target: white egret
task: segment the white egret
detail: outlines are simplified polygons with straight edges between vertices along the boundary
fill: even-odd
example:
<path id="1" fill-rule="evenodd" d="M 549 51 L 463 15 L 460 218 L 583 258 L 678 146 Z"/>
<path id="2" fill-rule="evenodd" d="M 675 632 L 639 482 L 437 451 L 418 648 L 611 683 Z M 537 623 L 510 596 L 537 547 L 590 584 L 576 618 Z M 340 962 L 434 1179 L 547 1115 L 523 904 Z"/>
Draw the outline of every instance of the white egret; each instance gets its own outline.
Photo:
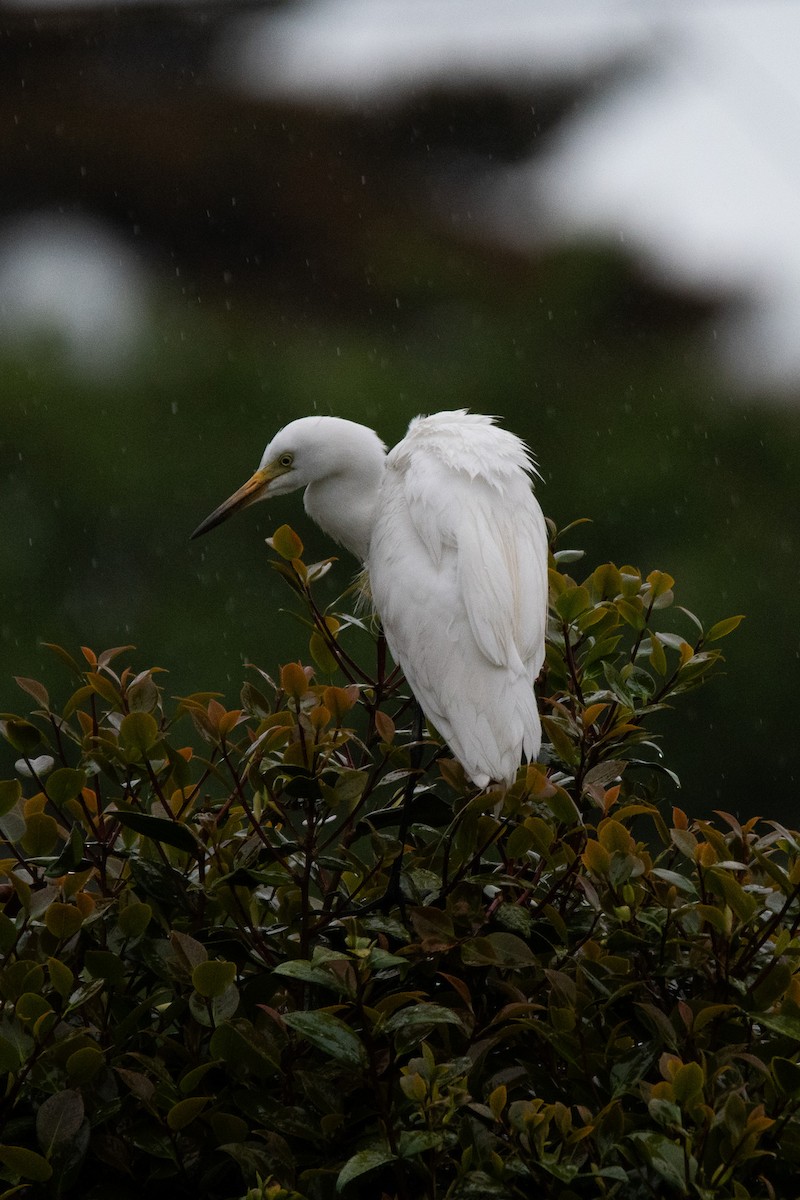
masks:
<path id="1" fill-rule="evenodd" d="M 537 473 L 531 454 L 520 438 L 496 426 L 493 418 L 457 410 L 413 419 L 405 438 L 389 452 L 373 429 L 341 418 L 321 416 L 303 417 L 282 428 L 265 449 L 259 468 L 246 483 L 208 517 L 191 536 L 198 536 L 253 502 L 304 488 L 305 512 L 328 534 L 362 561 L 368 572 L 372 595 L 391 652 L 423 710 L 478 788 L 513 781 L 522 758 L 535 759 L 540 747 L 542 730 L 532 685 L 543 664 L 547 601 L 547 536 L 542 512 L 531 488 L 531 475 Z"/>

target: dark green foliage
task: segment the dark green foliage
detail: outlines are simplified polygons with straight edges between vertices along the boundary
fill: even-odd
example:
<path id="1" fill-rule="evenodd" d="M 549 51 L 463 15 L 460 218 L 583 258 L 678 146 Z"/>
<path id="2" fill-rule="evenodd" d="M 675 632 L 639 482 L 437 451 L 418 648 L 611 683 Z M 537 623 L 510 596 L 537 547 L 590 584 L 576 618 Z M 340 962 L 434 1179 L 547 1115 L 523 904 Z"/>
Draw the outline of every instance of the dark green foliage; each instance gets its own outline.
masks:
<path id="1" fill-rule="evenodd" d="M 573 578 L 578 551 L 553 553 L 550 640 L 542 696 L 547 762 L 529 766 L 507 793 L 476 794 L 431 736 L 416 771 L 407 690 L 360 618 L 319 611 L 312 589 L 329 564 L 306 565 L 298 537 L 284 527 L 273 539 L 277 568 L 303 602 L 313 664 L 285 663 L 275 677 L 254 668 L 233 711 L 211 692 L 170 701 L 154 672 L 125 667 L 131 647 L 75 658 L 54 646 L 73 682 L 66 704 L 33 679 L 17 681 L 35 706 L 28 715 L 4 714 L 2 731 L 17 760 L 15 778 L 1 783 L 0 1066 L 3 1078 L 0 1172 L 9 1196 L 256 1198 L 501 1198 L 788 1197 L 800 1162 L 800 982 L 796 979 L 800 854 L 796 834 L 757 818 L 689 821 L 679 808 L 668 822 L 654 800 L 666 773 L 647 726 L 653 713 L 705 679 L 737 617 L 703 628 L 693 615 L 674 606 L 671 577 L 608 564 Z M 401 860 L 398 838 L 404 804 L 412 809 Z"/>

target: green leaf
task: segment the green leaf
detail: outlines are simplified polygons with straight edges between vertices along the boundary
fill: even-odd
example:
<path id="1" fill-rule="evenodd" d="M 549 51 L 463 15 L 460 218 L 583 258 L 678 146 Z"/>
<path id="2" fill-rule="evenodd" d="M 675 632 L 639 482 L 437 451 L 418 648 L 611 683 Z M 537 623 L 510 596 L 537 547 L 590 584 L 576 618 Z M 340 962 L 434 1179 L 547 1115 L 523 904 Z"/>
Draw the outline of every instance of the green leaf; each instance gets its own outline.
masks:
<path id="1" fill-rule="evenodd" d="M 713 866 L 706 871 L 706 880 L 710 888 L 729 905 L 741 922 L 746 923 L 753 917 L 758 908 L 758 902 L 752 894 L 745 892 L 741 885 L 734 879 L 731 873 Z"/>
<path id="2" fill-rule="evenodd" d="M 75 979 L 73 971 L 59 959 L 50 956 L 47 961 L 48 972 L 53 986 L 62 999 L 66 999 L 71 993 L 74 987 Z"/>
<path id="3" fill-rule="evenodd" d="M 71 828 L 68 840 L 60 854 L 47 868 L 45 875 L 49 878 L 56 878 L 77 870 L 85 864 L 84 853 L 84 841 L 80 825 L 76 823 Z"/>
<path id="4" fill-rule="evenodd" d="M 737 1006 L 730 1004 L 706 1004 L 696 1012 L 692 1025 L 692 1029 L 695 1034 L 700 1032 L 703 1028 L 711 1022 L 719 1018 L 733 1013 L 737 1011 Z"/>
<path id="5" fill-rule="evenodd" d="M 320 788 L 322 797 L 328 806 L 335 811 L 352 812 L 360 800 L 368 781 L 367 775 L 364 771 L 352 770 L 342 770 L 333 787 L 320 780 Z"/>
<path id="6" fill-rule="evenodd" d="M 234 983 L 237 969 L 235 963 L 221 960 L 207 960 L 196 965 L 192 972 L 192 985 L 199 994 L 205 998 L 211 999 L 221 995 Z"/>
<path id="7" fill-rule="evenodd" d="M 702 1066 L 697 1062 L 692 1061 L 684 1064 L 678 1068 L 672 1080 L 672 1085 L 676 1100 L 682 1105 L 691 1104 L 702 1098 L 705 1076 Z"/>
<path id="8" fill-rule="evenodd" d="M 558 821 L 564 824 L 573 825 L 580 821 L 580 813 L 573 799 L 563 787 L 557 786 L 551 795 L 546 796 L 544 801 L 551 810 Z"/>
<path id="9" fill-rule="evenodd" d="M 127 749 L 140 755 L 144 755 L 159 740 L 159 727 L 154 717 L 148 712 L 138 711 L 130 713 L 123 718 L 119 728 L 120 743 Z"/>
<path id="10" fill-rule="evenodd" d="M 82 676 L 83 672 L 81 667 L 69 653 L 59 645 L 46 642 L 42 642 L 43 647 L 49 650 L 62 660 L 68 667 L 72 673 L 78 676 Z"/>
<path id="11" fill-rule="evenodd" d="M 647 1025 L 657 1038 L 672 1050 L 677 1046 L 677 1040 L 675 1030 L 666 1014 L 648 1001 L 635 1001 L 635 1005 Z"/>
<path id="12" fill-rule="evenodd" d="M 57 806 L 61 807 L 81 794 L 82 789 L 86 786 L 87 778 L 84 771 L 63 767 L 52 772 L 47 781 L 47 793 L 49 797 Z"/>
<path id="13" fill-rule="evenodd" d="M 118 922 L 120 929 L 126 938 L 137 939 L 143 935 L 152 917 L 152 908 L 148 903 L 134 901 L 119 911 Z"/>
<path id="14" fill-rule="evenodd" d="M 599 662 L 607 659 L 611 657 L 622 639 L 620 634 L 611 636 L 601 636 L 590 646 L 583 660 L 583 665 L 585 670 Z"/>
<path id="15" fill-rule="evenodd" d="M 583 612 L 591 606 L 591 599 L 588 589 L 582 585 L 578 587 L 571 587 L 562 592 L 555 601 L 555 608 L 565 624 L 570 624 Z"/>
<path id="16" fill-rule="evenodd" d="M 60 940 L 68 939 L 78 932 L 83 922 L 83 915 L 76 905 L 57 901 L 53 901 L 48 907 L 44 915 L 45 924 L 49 932 Z"/>
<path id="17" fill-rule="evenodd" d="M 398 1144 L 400 1158 L 410 1158 L 434 1149 L 440 1149 L 444 1143 L 444 1133 L 426 1130 L 409 1130 L 401 1133 Z"/>
<path id="18" fill-rule="evenodd" d="M 97 672 L 90 671 L 85 674 L 88 683 L 92 690 L 110 705 L 112 710 L 119 710 L 121 706 L 121 696 L 116 686 L 104 675 Z"/>
<path id="19" fill-rule="evenodd" d="M 271 1077 L 278 1069 L 277 1058 L 273 1057 L 272 1048 L 261 1033 L 256 1031 L 252 1024 L 243 1018 L 220 1023 L 212 1034 L 210 1044 L 210 1053 L 216 1058 L 222 1059 L 238 1070 L 242 1069 L 259 1077 Z"/>
<path id="20" fill-rule="evenodd" d="M 18 1045 L 0 1034 L 0 1074 L 15 1074 L 21 1065 L 21 1057 L 19 1051 Z"/>
<path id="21" fill-rule="evenodd" d="M 405 1007 L 395 1012 L 386 1022 L 383 1028 L 385 1033 L 393 1033 L 413 1027 L 428 1026 L 440 1024 L 452 1024 L 463 1030 L 464 1026 L 461 1017 L 451 1009 L 431 1003 L 422 1002 L 414 1005 Z M 514 935 L 497 935 L 496 936 L 511 937 Z"/>
<path id="22" fill-rule="evenodd" d="M 629 597 L 637 596 L 641 587 L 641 574 L 635 567 L 628 565 L 623 565 L 620 569 L 621 590 L 624 596 Z"/>
<path id="23" fill-rule="evenodd" d="M 98 950 L 87 950 L 85 954 L 85 967 L 88 974 L 94 979 L 102 979 L 114 987 L 119 987 L 123 985 L 126 975 L 126 964 L 120 956 L 110 951 Z"/>
<path id="24" fill-rule="evenodd" d="M 360 1150 L 347 1161 L 339 1173 L 336 1184 L 336 1191 L 340 1192 L 351 1182 L 355 1179 L 395 1160 L 395 1156 L 388 1147 L 382 1147 Z"/>
<path id="25" fill-rule="evenodd" d="M 40 1155 L 22 1146 L 1 1144 L 0 1149 L 0 1160 L 10 1171 L 24 1179 L 36 1182 L 46 1182 L 51 1178 L 53 1170 L 47 1160 Z"/>
<path id="26" fill-rule="evenodd" d="M 170 1108 L 167 1114 L 167 1123 L 172 1132 L 177 1132 L 185 1128 L 200 1115 L 210 1102 L 212 1098 L 207 1096 L 193 1096 L 179 1101 Z"/>
<path id="27" fill-rule="evenodd" d="M 771 1060 L 770 1068 L 780 1091 L 794 1097 L 800 1095 L 800 1065 L 794 1061 L 777 1056 Z"/>
<path id="28" fill-rule="evenodd" d="M 341 979 L 329 970 L 311 963 L 306 960 L 290 960 L 274 968 L 273 973 L 282 976 L 325 988 L 341 993 L 346 990 Z"/>
<path id="29" fill-rule="evenodd" d="M 214 1028 L 221 1023 L 233 1017 L 239 1008 L 241 998 L 239 991 L 235 985 L 231 984 L 222 992 L 210 998 L 204 998 L 196 990 L 191 993 L 189 999 L 189 1008 L 192 1015 L 199 1024 L 207 1028 Z"/>
<path id="30" fill-rule="evenodd" d="M 656 672 L 662 676 L 666 676 L 667 672 L 667 662 L 665 653 L 661 642 L 658 637 L 652 636 L 649 640 L 649 653 L 648 658 L 651 665 Z"/>
<path id="31" fill-rule="evenodd" d="M 21 718 L 9 715 L 0 721 L 0 731 L 13 748 L 28 757 L 43 741 L 40 731 L 31 723 Z"/>
<path id="32" fill-rule="evenodd" d="M 793 970 L 789 962 L 783 958 L 777 958 L 771 963 L 766 971 L 762 972 L 758 983 L 752 992 L 752 1000 L 754 1008 L 758 1011 L 770 1008 L 779 999 L 784 996 L 791 984 L 793 976 Z"/>
<path id="33" fill-rule="evenodd" d="M 645 628 L 645 616 L 641 598 L 635 595 L 633 598 L 623 598 L 619 599 L 615 602 L 617 610 L 624 621 L 628 624 L 635 630 L 639 631 Z"/>
<path id="34" fill-rule="evenodd" d="M 542 717 L 542 726 L 554 749 L 561 761 L 568 765 L 572 765 L 578 762 L 580 755 L 579 747 L 574 743 L 569 734 L 556 719 L 549 717 Z"/>
<path id="35" fill-rule="evenodd" d="M 271 1178 L 275 1164 L 275 1155 L 266 1146 L 262 1147 L 252 1142 L 239 1142 L 231 1141 L 218 1148 L 232 1158 L 246 1178 L 254 1180 Z M 291 1200 L 292 1193 L 287 1193 Z"/>
<path id="36" fill-rule="evenodd" d="M 179 1088 L 182 1095 L 189 1096 L 194 1092 L 197 1086 L 211 1070 L 220 1065 L 221 1060 L 210 1060 L 201 1063 L 197 1066 L 189 1070 L 182 1075 L 179 1082 Z"/>
<path id="37" fill-rule="evenodd" d="M 0 817 L 4 816 L 15 807 L 22 795 L 23 791 L 21 783 L 16 780 L 4 780 L 0 781 Z"/>
<path id="38" fill-rule="evenodd" d="M 13 948 L 17 941 L 18 933 L 16 922 L 9 917 L 5 912 L 0 911 L 0 954 L 6 955 Z"/>
<path id="39" fill-rule="evenodd" d="M 188 827 L 178 822 L 144 813 L 119 809 L 114 815 L 122 825 L 155 841 L 194 854 L 198 853 L 198 842 Z"/>
<path id="40" fill-rule="evenodd" d="M 310 636 L 309 643 L 309 651 L 317 667 L 326 675 L 332 675 L 338 670 L 339 664 L 323 635 L 318 630 L 314 630 Z"/>
<path id="41" fill-rule="evenodd" d="M 419 939 L 423 949 L 428 953 L 446 950 L 458 942 L 452 920 L 449 914 L 437 908 L 419 906 L 410 909 L 409 914 L 415 934 Z"/>
<path id="42" fill-rule="evenodd" d="M 52 816 L 43 812 L 32 812 L 26 817 L 25 832 L 21 840 L 22 847 L 27 854 L 34 858 L 46 856 L 51 854 L 58 840 L 59 835 L 58 824 Z"/>
<path id="43" fill-rule="evenodd" d="M 29 959 L 18 959 L 17 961 L 6 965 L 0 975 L 0 986 L 3 998 L 14 1001 L 27 992 L 41 992 L 44 986 L 45 974 L 41 965 Z"/>
<path id="44" fill-rule="evenodd" d="M 674 586 L 675 581 L 672 576 L 664 572 L 657 570 L 653 570 L 647 577 L 646 581 L 650 586 L 651 590 L 651 594 L 654 599 L 669 592 Z"/>
<path id="45" fill-rule="evenodd" d="M 491 961 L 501 967 L 514 969 L 534 965 L 536 960 L 529 947 L 521 938 L 511 932 L 494 932 L 475 940 L 480 942 L 484 948 L 488 948 L 491 954 Z M 468 941 L 463 948 L 469 946 Z"/>
<path id="46" fill-rule="evenodd" d="M 283 1018 L 286 1024 L 302 1037 L 334 1059 L 350 1067 L 361 1068 L 366 1067 L 367 1057 L 365 1047 L 355 1032 L 344 1022 L 331 1014 L 320 1011 L 304 1011 L 285 1014 Z"/>
<path id="47" fill-rule="evenodd" d="M 720 621 L 711 626 L 705 636 L 705 641 L 710 642 L 722 639 L 737 628 L 745 617 L 743 613 Z"/>
<path id="48" fill-rule="evenodd" d="M 613 563 L 606 563 L 596 568 L 587 582 L 599 599 L 613 599 L 620 593 L 622 586 L 620 571 Z"/>
<path id="49" fill-rule="evenodd" d="M 224 1148 L 226 1144 L 235 1143 L 245 1143 L 250 1132 L 250 1122 L 232 1113 L 221 1112 L 217 1110 L 209 1114 L 209 1121 L 220 1149 Z"/>
<path id="50" fill-rule="evenodd" d="M 304 590 L 293 567 L 284 562 L 277 560 L 270 560 L 270 567 L 283 577 L 289 585 L 298 595 L 303 596 Z"/>
<path id="51" fill-rule="evenodd" d="M 680 1190 L 681 1194 L 686 1195 L 689 1182 L 686 1178 L 684 1155 L 683 1148 L 660 1133 L 645 1131 L 637 1131 L 629 1135 L 629 1140 L 634 1142 L 645 1161 L 670 1186 Z"/>
<path id="52" fill-rule="evenodd" d="M 97 1046 L 84 1046 L 71 1054 L 67 1059 L 65 1066 L 67 1074 L 70 1080 L 82 1085 L 90 1082 L 105 1065 L 105 1056 Z"/>

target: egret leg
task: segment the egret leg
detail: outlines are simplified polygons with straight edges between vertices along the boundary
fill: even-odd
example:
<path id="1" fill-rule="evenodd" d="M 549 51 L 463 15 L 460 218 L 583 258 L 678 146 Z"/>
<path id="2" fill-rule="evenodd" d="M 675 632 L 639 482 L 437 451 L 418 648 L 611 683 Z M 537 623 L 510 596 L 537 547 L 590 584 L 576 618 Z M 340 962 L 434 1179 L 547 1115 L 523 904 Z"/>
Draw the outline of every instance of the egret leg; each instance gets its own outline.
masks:
<path id="1" fill-rule="evenodd" d="M 398 832 L 400 851 L 393 863 L 386 891 L 379 906 L 386 913 L 395 901 L 398 904 L 405 919 L 405 908 L 401 885 L 401 881 L 405 842 L 409 829 L 414 790 L 422 764 L 423 747 L 422 742 L 424 717 L 420 705 L 414 699 L 414 715 L 412 723 L 412 734 L 413 742 L 410 754 L 410 771 L 403 794 Z"/>

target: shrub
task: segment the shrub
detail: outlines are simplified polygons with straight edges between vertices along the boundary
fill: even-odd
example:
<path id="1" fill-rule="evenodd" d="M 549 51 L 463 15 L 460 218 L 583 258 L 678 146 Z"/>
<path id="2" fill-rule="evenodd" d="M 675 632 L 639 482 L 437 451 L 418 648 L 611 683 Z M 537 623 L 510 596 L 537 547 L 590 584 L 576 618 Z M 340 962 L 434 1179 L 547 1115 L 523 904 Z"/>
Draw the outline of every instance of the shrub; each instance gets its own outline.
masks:
<path id="1" fill-rule="evenodd" d="M 717 821 L 663 815 L 655 800 L 666 771 L 649 728 L 654 712 L 706 679 L 738 617 L 705 628 L 673 603 L 673 579 L 604 563 L 579 582 L 569 574 L 580 553 L 554 549 L 547 669 L 540 684 L 546 740 L 542 762 L 525 767 L 508 793 L 476 793 L 431 734 L 415 744 L 412 702 L 379 637 L 356 616 L 321 611 L 314 588 L 330 563 L 304 564 L 298 536 L 284 526 L 272 540 L 277 567 L 302 602 L 312 664 L 288 663 L 274 676 L 253 667 L 234 710 L 208 692 L 169 701 L 156 671 L 128 667 L 131 646 L 76 658 L 53 646 L 74 681 L 66 702 L 55 704 L 40 681 L 17 680 L 36 706 L 28 716 L 4 714 L 2 731 L 17 760 L 15 777 L 0 783 L 3 842 L 0 930 L 0 1070 L 3 1075 L 0 1175 L 10 1195 L 105 1197 L 301 1198 L 550 1197 L 785 1197 L 793 1193 L 800 1151 L 800 981 L 797 977 L 800 853 L 796 835 L 772 822 L 719 813 Z"/>

